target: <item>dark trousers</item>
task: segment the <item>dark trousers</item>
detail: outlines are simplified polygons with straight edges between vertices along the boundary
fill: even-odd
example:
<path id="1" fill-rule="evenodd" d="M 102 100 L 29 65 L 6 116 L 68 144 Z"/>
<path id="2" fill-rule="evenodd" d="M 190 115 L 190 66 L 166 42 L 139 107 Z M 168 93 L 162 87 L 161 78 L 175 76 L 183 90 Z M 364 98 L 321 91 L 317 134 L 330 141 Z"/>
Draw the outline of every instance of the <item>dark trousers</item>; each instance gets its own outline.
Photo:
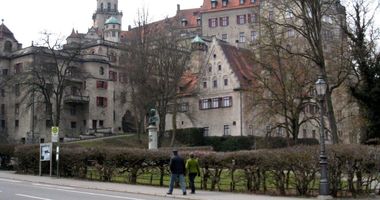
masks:
<path id="1" fill-rule="evenodd" d="M 197 175 L 197 173 L 189 173 L 189 183 L 191 190 L 192 193 L 196 192 L 195 191 L 195 187 L 194 180 Z"/>

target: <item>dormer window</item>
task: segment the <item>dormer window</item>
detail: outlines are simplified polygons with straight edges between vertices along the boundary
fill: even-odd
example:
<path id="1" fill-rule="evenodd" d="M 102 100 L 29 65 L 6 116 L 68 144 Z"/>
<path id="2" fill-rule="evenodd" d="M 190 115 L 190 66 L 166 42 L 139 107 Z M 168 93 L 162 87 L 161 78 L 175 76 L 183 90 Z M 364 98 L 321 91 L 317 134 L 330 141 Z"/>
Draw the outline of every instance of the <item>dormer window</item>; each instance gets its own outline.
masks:
<path id="1" fill-rule="evenodd" d="M 217 6 L 217 2 L 218 4 L 217 0 L 211 0 L 211 8 L 216 8 Z"/>
<path id="2" fill-rule="evenodd" d="M 197 25 L 200 26 L 201 24 L 201 17 L 198 17 L 197 20 Z"/>
<path id="3" fill-rule="evenodd" d="M 252 4 L 256 3 L 256 0 L 250 0 Z"/>
<path id="4" fill-rule="evenodd" d="M 187 19 L 183 18 L 181 21 L 181 25 L 184 27 L 186 27 L 188 23 Z"/>
<path id="5" fill-rule="evenodd" d="M 245 2 L 245 0 L 240 0 L 240 5 L 243 5 Z"/>
<path id="6" fill-rule="evenodd" d="M 225 7 L 227 6 L 228 2 L 228 0 L 222 0 L 222 6 Z"/>

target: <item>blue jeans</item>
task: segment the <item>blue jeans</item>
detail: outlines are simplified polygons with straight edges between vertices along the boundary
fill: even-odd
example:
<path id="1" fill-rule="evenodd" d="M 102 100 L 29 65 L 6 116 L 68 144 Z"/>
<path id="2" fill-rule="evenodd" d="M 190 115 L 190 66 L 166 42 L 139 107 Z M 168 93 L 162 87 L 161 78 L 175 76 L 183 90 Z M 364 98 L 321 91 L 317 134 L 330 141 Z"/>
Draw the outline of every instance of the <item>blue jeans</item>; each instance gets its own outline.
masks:
<path id="1" fill-rule="evenodd" d="M 183 193 L 187 192 L 186 191 L 186 187 L 185 178 L 183 174 L 171 174 L 170 180 L 169 191 L 167 192 L 172 193 L 173 191 L 174 184 L 179 178 L 179 182 Z"/>

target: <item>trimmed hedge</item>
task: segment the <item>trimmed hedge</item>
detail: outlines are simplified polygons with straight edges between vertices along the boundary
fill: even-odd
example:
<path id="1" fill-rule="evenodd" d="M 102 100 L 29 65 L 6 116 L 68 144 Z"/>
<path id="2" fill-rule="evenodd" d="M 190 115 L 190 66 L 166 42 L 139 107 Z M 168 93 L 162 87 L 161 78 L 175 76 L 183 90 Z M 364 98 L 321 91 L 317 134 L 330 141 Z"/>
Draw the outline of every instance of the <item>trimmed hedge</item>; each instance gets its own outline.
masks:
<path id="1" fill-rule="evenodd" d="M 296 146 L 289 148 L 281 149 L 229 152 L 221 152 L 199 151 L 194 153 L 199 159 L 202 169 L 202 188 L 212 190 L 224 190 L 222 186 L 228 184 L 230 191 L 237 191 L 272 194 L 312 196 L 317 194 L 320 168 L 319 163 L 319 146 Z M 114 181 L 116 177 L 125 177 L 125 183 L 137 184 L 137 179 L 149 173 L 156 173 L 160 178 L 159 185 L 163 185 L 165 176 L 169 174 L 168 166 L 171 150 L 152 151 L 140 149 L 114 148 L 88 148 L 64 146 L 61 149 L 61 163 L 60 170 L 62 176 L 84 178 L 88 178 L 89 170 L 94 171 L 101 181 Z M 327 146 L 329 169 L 330 188 L 332 196 L 348 196 L 367 195 L 376 191 L 375 185 L 380 178 L 380 148 L 356 145 L 338 145 L 336 146 Z M 29 173 L 36 174 L 38 170 L 38 146 L 23 146 L 17 147 L 15 155 L 18 159 L 17 171 L 21 173 Z M 181 151 L 180 154 L 184 157 L 188 157 L 188 152 Z"/>
<path id="2" fill-rule="evenodd" d="M 0 169 L 10 170 L 12 168 L 11 163 L 11 159 L 14 155 L 14 153 L 15 145 L 11 145 L 1 144 L 0 147 Z"/>

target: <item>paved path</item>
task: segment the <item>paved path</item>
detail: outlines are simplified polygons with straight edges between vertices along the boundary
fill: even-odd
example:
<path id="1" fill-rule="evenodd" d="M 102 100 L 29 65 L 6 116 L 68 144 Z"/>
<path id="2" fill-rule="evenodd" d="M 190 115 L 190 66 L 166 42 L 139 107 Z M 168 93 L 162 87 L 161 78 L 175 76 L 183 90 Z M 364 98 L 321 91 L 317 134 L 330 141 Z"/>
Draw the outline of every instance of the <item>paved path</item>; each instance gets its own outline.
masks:
<path id="1" fill-rule="evenodd" d="M 312 200 L 318 198 L 308 198 L 286 197 L 275 197 L 259 195 L 247 194 L 241 194 L 225 192 L 197 191 L 196 194 L 188 194 L 187 196 L 183 196 L 180 189 L 176 188 L 173 192 L 173 195 L 166 195 L 167 189 L 168 188 L 162 187 L 146 186 L 138 185 L 120 184 L 116 183 L 100 182 L 81 180 L 62 178 L 57 179 L 53 177 L 43 177 L 27 175 L 20 175 L 13 172 L 5 171 L 0 171 L 0 178 L 7 179 L 15 180 L 19 180 L 36 183 L 70 187 L 75 187 L 79 188 L 101 190 L 105 191 L 124 192 L 130 193 L 141 194 L 153 195 L 159 197 L 171 197 L 175 199 L 203 200 Z M 375 199 L 374 197 L 369 199 Z"/>

